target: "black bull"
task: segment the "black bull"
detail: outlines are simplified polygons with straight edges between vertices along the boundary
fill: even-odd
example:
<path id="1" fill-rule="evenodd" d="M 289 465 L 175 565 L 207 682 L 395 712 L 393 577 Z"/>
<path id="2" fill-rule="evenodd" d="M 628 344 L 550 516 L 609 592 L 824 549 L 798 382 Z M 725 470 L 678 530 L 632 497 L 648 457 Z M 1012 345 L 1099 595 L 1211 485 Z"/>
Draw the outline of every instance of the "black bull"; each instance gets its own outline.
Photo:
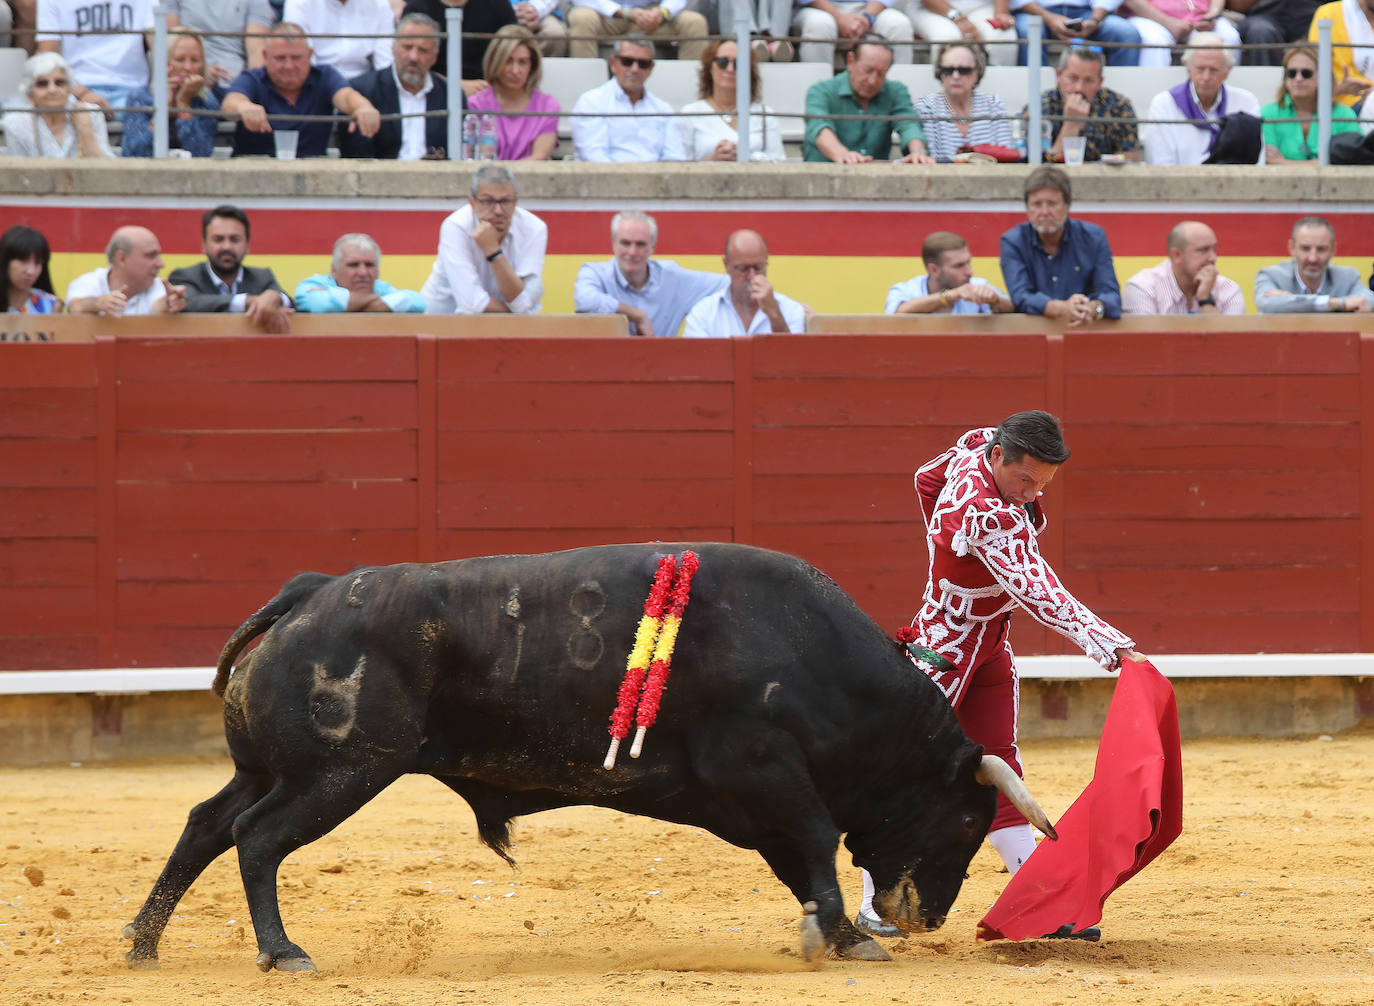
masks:
<path id="1" fill-rule="evenodd" d="M 808 911 L 812 950 L 817 922 L 827 950 L 842 957 L 886 957 L 846 916 L 833 862 L 840 837 L 876 883 L 875 910 L 907 932 L 940 926 L 993 817 L 997 791 L 1011 771 L 967 738 L 940 692 L 832 580 L 796 557 L 735 544 L 694 544 L 701 560 L 679 633 L 660 714 L 637 761 L 623 750 L 613 770 L 603 769 L 609 719 L 658 559 L 683 547 L 645 544 L 360 569 L 342 577 L 302 573 L 236 632 L 220 656 L 215 688 L 224 698 L 226 733 L 236 773 L 218 794 L 193 809 L 180 839 L 137 918 L 126 929 L 133 966 L 156 966 L 158 941 L 177 903 L 201 871 L 235 845 L 263 969 L 302 970 L 314 965 L 284 931 L 276 893 L 278 866 L 289 853 L 326 834 L 404 773 L 431 774 L 470 803 L 482 841 L 507 860 L 513 817 L 553 808 L 587 803 L 702 828 L 737 846 L 756 850 Z M 1019 802 L 1044 829 L 1049 825 L 1021 786 Z M 263 632 L 262 642 L 229 673 L 235 658 Z"/>

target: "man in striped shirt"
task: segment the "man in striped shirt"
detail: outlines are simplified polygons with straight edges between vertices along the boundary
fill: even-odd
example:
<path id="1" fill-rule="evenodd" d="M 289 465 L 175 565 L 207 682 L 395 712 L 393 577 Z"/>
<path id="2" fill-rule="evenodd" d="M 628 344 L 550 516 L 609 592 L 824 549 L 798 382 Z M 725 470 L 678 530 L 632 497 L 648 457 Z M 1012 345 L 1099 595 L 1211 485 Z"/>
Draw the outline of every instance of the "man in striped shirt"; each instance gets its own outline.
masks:
<path id="1" fill-rule="evenodd" d="M 1197 221 L 1183 221 L 1172 227 L 1167 240 L 1168 258 L 1157 265 L 1140 271 L 1127 281 L 1122 296 L 1122 313 L 1149 315 L 1219 314 L 1241 315 L 1245 313 L 1244 295 L 1238 283 L 1219 274 L 1216 267 L 1218 238 L 1209 226 Z"/>

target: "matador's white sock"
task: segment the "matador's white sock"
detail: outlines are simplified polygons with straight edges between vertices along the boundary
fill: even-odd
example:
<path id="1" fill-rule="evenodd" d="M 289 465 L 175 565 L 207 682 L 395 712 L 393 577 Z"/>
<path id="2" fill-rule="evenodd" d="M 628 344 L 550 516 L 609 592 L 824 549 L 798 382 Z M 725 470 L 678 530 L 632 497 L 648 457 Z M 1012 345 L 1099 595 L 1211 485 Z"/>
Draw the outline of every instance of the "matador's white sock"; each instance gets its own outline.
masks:
<path id="1" fill-rule="evenodd" d="M 875 891 L 874 883 L 868 871 L 861 869 L 863 892 L 859 912 L 872 918 L 878 917 L 872 908 L 872 901 Z"/>
<path id="2" fill-rule="evenodd" d="M 1003 860 L 1010 874 L 1015 875 L 1034 850 L 1036 845 L 1032 830 L 1029 824 L 1025 823 L 991 831 L 986 838 Z"/>

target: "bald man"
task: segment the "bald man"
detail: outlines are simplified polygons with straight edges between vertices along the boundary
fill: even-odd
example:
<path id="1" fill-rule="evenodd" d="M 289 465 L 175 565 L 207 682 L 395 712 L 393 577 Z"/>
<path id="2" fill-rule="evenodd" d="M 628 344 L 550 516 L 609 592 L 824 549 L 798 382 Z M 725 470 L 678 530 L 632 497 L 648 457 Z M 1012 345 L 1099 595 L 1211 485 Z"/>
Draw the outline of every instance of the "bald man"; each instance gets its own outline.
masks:
<path id="1" fill-rule="evenodd" d="M 698 301 L 687 314 L 683 337 L 724 337 L 781 333 L 802 333 L 805 329 L 805 310 L 802 305 L 775 291 L 767 278 L 768 248 L 762 236 L 753 230 L 740 230 L 731 234 L 726 242 L 723 260 L 729 284 L 724 290 Z"/>
<path id="2" fill-rule="evenodd" d="M 163 266 L 159 241 L 151 230 L 137 226 L 123 226 L 112 234 L 106 250 L 108 268 L 99 268 L 73 279 L 67 290 L 68 312 L 73 313 L 90 313 L 106 315 L 178 314 L 186 308 L 186 288 L 157 278 Z"/>
<path id="3" fill-rule="evenodd" d="M 1244 295 L 1238 283 L 1219 274 L 1216 267 L 1218 240 L 1213 230 L 1199 221 L 1181 221 L 1170 230 L 1166 243 L 1168 258 L 1157 265 L 1140 271 L 1129 279 L 1122 293 L 1123 314 L 1152 315 L 1219 314 L 1239 315 L 1245 313 Z"/>

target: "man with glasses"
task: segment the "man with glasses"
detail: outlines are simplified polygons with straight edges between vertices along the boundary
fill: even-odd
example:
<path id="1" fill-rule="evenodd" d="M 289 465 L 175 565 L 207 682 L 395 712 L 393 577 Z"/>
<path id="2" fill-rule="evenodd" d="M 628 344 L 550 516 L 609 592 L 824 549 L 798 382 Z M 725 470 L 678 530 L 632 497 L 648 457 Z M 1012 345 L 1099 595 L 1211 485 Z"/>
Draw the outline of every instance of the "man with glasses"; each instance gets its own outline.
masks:
<path id="1" fill-rule="evenodd" d="M 678 161 L 685 159 L 680 128 L 673 117 L 674 107 L 647 91 L 645 84 L 654 66 L 654 48 L 647 37 L 640 35 L 622 39 L 609 62 L 612 77 L 604 84 L 582 94 L 573 107 L 572 136 L 578 160 L 607 163 Z"/>
<path id="2" fill-rule="evenodd" d="M 532 213 L 518 207 L 516 182 L 509 170 L 499 164 L 485 164 L 472 177 L 468 205 L 451 214 L 441 226 L 437 258 L 421 293 L 430 314 L 469 314 L 492 313 L 533 314 L 541 311 L 542 277 L 548 234 L 547 225 Z"/>
<path id="3" fill-rule="evenodd" d="M 683 333 L 684 338 L 801 333 L 805 331 L 805 308 L 799 303 L 775 291 L 767 278 L 768 248 L 762 236 L 753 230 L 738 230 L 727 238 L 723 259 L 730 285 L 721 291 L 702 299 L 688 312 Z"/>
<path id="4" fill-rule="evenodd" d="M 1103 86 L 1103 55 L 1098 47 L 1072 46 L 1061 51 L 1056 72 L 1057 88 L 1041 93 L 1042 121 L 1050 131 L 1050 143 L 1045 148 L 1046 160 L 1063 162 L 1063 143 L 1066 137 L 1085 137 L 1084 161 L 1098 161 L 1105 155 L 1118 155 L 1125 160 L 1138 161 L 1141 157 L 1135 110 L 1128 98 Z"/>
<path id="5" fill-rule="evenodd" d="M 923 132 L 906 85 L 886 78 L 893 61 L 892 48 L 879 40 L 865 38 L 846 55 L 847 72 L 816 83 L 808 89 L 805 106 L 807 120 L 804 144 L 804 161 L 856 163 L 890 159 L 891 137 L 894 129 L 900 139 L 903 163 L 935 164 L 927 151 Z M 867 118 L 830 118 L 839 115 Z"/>
<path id="6" fill-rule="evenodd" d="M 689 9 L 687 0 L 575 0 L 568 12 L 569 36 L 569 53 L 572 57 L 597 58 L 599 38 L 634 34 L 665 43 L 677 41 L 679 59 L 698 60 L 708 44 L 708 24 L 705 16 L 693 9 Z"/>

